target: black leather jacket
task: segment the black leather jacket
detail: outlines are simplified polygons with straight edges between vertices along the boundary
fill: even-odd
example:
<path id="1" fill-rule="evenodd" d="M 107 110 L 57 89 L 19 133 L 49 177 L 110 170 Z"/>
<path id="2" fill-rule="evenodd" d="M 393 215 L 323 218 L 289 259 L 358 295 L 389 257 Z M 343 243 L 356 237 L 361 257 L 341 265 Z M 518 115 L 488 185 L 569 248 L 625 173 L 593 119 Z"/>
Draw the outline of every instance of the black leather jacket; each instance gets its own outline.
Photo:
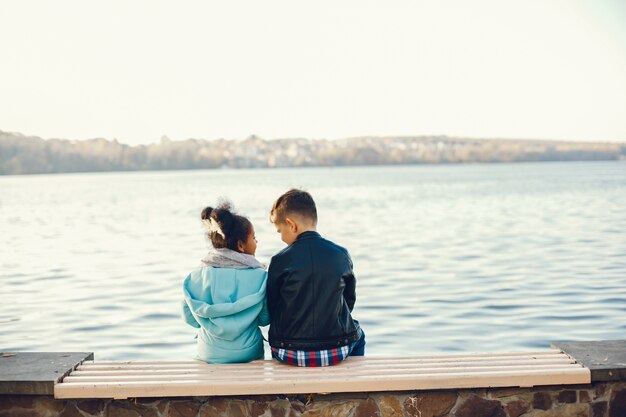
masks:
<path id="1" fill-rule="evenodd" d="M 309 231 L 299 235 L 296 241 L 273 257 L 269 266 L 267 286 L 267 298 L 270 315 L 269 344 L 274 347 L 295 350 L 320 350 L 340 347 L 352 343 L 360 338 L 359 324 L 350 317 L 356 300 L 355 286 L 356 282 L 352 269 L 353 265 L 347 250 L 323 238 L 317 232 Z"/>

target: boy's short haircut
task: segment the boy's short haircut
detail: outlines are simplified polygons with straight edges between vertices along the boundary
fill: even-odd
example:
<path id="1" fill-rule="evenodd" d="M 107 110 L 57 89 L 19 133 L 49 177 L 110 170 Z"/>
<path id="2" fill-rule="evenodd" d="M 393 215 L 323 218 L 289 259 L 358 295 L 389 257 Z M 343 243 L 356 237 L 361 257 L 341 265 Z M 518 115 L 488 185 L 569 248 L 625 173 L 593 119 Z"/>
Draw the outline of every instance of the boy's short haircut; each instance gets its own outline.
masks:
<path id="1" fill-rule="evenodd" d="M 273 223 L 284 223 L 289 214 L 295 214 L 310 220 L 315 224 L 317 224 L 317 212 L 315 203 L 311 195 L 305 191 L 297 189 L 291 189 L 282 195 L 274 202 L 270 215 L 270 221 Z"/>

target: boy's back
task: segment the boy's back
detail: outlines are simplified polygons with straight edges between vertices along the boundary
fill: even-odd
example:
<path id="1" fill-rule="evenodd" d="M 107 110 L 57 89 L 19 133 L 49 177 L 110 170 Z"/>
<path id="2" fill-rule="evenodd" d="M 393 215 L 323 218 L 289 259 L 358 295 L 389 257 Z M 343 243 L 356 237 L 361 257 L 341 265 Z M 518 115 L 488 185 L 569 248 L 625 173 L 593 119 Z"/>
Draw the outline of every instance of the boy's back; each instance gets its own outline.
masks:
<path id="1" fill-rule="evenodd" d="M 358 325 L 352 320 L 351 313 L 356 299 L 355 288 L 355 279 L 352 269 L 352 262 L 347 251 L 343 248 L 321 237 L 317 232 L 308 231 L 299 235 L 296 241 L 272 258 L 268 273 L 267 296 L 271 321 L 269 340 L 271 346 L 294 350 L 313 350 L 330 349 L 349 344 L 359 339 Z"/>

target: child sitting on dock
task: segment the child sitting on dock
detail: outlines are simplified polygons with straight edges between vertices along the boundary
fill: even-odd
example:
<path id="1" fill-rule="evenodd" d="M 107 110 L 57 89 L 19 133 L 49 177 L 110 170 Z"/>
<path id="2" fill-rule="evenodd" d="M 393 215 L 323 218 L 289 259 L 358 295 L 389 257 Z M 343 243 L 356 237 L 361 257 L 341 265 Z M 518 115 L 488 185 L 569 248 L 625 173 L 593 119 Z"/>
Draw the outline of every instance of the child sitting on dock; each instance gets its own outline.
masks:
<path id="1" fill-rule="evenodd" d="M 202 267 L 194 270 L 184 279 L 183 290 L 184 294 L 183 313 L 186 322 L 198 329 L 197 343 L 198 355 L 200 359 L 210 363 L 223 363 L 246 362 L 264 358 L 263 339 L 259 326 L 265 326 L 270 323 L 265 300 L 267 273 L 263 265 L 254 257 L 257 245 L 254 229 L 250 221 L 245 217 L 233 213 L 231 203 L 223 203 L 216 208 L 206 207 L 201 213 L 201 218 L 206 228 L 213 248 L 202 260 Z"/>
<path id="2" fill-rule="evenodd" d="M 314 200 L 308 192 L 292 189 L 278 198 L 271 209 L 270 219 L 283 241 L 289 245 L 272 258 L 268 272 L 267 299 L 271 320 L 269 335 L 272 357 L 281 362 L 292 365 L 313 367 L 335 365 L 349 356 L 364 356 L 365 336 L 358 323 L 351 315 L 356 299 L 355 288 L 356 284 L 352 261 L 347 250 L 324 238 L 316 231 L 317 221 L 317 212 Z"/>

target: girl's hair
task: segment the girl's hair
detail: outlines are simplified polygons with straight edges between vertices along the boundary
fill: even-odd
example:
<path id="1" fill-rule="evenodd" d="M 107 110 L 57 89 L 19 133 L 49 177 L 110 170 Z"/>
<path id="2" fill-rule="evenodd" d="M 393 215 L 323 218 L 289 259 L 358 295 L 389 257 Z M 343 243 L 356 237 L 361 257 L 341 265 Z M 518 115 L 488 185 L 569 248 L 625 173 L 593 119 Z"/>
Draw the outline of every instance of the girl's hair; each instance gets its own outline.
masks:
<path id="1" fill-rule="evenodd" d="M 219 204 L 216 208 L 206 207 L 201 211 L 201 220 L 208 220 L 212 219 L 216 222 L 223 233 L 223 237 L 218 231 L 212 231 L 207 234 L 213 246 L 217 249 L 222 248 L 226 248 L 237 251 L 239 241 L 246 242 L 250 233 L 252 228 L 252 224 L 246 217 L 235 214 L 233 208 L 232 203 L 225 201 Z"/>

